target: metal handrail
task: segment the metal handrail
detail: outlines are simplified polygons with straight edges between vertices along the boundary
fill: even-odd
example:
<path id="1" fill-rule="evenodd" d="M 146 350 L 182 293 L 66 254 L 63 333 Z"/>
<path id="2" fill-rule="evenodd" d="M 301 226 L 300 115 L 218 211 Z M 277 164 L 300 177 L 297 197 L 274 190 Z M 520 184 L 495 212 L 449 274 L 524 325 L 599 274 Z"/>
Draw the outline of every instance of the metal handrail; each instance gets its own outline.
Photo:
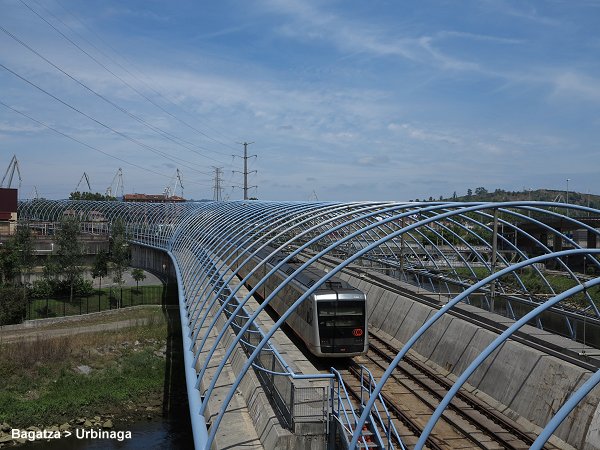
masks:
<path id="1" fill-rule="evenodd" d="M 393 449 L 394 446 L 391 440 L 392 434 L 400 444 L 400 449 L 405 450 L 405 447 L 392 419 L 392 417 L 387 408 L 387 407 L 385 402 L 380 392 L 378 395 L 378 399 L 383 407 L 387 422 L 387 427 L 376 404 L 374 404 L 374 409 L 379 422 L 386 433 L 389 449 Z M 376 384 L 375 380 L 370 370 L 363 365 L 360 365 L 361 369 L 361 405 L 364 405 L 362 398 L 362 391 L 364 387 L 363 380 L 363 370 L 368 374 L 368 386 L 366 389 L 370 397 L 372 393 L 372 387 L 377 385 Z"/>

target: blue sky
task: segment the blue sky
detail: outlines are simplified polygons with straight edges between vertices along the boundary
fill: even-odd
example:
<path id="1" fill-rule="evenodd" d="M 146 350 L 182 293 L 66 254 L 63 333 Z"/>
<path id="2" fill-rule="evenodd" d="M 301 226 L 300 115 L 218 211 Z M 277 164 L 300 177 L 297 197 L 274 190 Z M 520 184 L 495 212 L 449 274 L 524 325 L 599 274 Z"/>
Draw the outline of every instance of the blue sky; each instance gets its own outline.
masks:
<path id="1" fill-rule="evenodd" d="M 241 169 L 242 141 L 255 142 L 248 149 L 259 157 L 249 161 L 250 183 L 259 187 L 250 194 L 268 200 L 360 200 L 403 200 L 464 194 L 467 189 L 565 189 L 568 177 L 570 190 L 600 194 L 600 0 L 503 1 L 277 0 L 218 1 L 0 0 L 0 101 L 12 109 L 0 104 L 0 169 L 2 173 L 15 153 L 23 176 L 20 198 L 31 197 L 35 186 L 42 197 L 66 198 L 86 171 L 94 191 L 104 192 L 121 166 L 126 192 L 162 193 L 180 169 L 186 198 L 213 198 L 214 167 L 223 167 L 224 197 L 241 199 Z"/>

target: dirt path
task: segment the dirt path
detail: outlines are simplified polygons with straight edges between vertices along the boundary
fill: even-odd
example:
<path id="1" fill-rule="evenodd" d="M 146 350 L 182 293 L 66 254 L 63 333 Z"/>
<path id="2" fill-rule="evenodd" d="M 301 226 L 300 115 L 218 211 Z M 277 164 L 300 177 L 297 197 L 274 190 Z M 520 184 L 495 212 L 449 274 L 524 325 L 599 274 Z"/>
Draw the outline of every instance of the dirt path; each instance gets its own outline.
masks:
<path id="1" fill-rule="evenodd" d="M 43 339 L 106 331 L 113 331 L 148 324 L 150 319 L 146 317 L 131 318 L 123 320 L 123 316 L 135 315 L 139 311 L 143 312 L 153 308 L 158 310 L 159 306 L 143 306 L 95 313 L 79 316 L 71 316 L 63 318 L 34 320 L 18 325 L 0 327 L 0 344 L 21 341 L 32 341 Z"/>

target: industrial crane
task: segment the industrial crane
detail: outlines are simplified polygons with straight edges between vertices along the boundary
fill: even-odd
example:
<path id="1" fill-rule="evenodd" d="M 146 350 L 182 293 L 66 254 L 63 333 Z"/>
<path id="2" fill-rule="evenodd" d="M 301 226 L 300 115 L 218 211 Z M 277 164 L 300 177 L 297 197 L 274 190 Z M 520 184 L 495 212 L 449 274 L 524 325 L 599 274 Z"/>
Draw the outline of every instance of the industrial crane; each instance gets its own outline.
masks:
<path id="1" fill-rule="evenodd" d="M 91 193 L 92 191 L 90 183 L 89 178 L 86 172 L 84 172 L 75 189 L 75 192 L 79 192 L 79 187 L 83 180 L 85 179 L 86 182 L 88 187 L 88 191 Z"/>
<path id="2" fill-rule="evenodd" d="M 170 183 L 165 187 L 164 194 L 165 197 L 168 198 L 175 195 L 178 184 L 181 188 L 181 196 L 183 199 L 183 191 L 184 189 L 182 181 L 182 177 L 181 172 L 177 168 L 176 173 Z"/>
<path id="3" fill-rule="evenodd" d="M 20 189 L 22 180 L 18 160 L 14 154 L 8 166 L 0 185 L 0 187 L 5 188 L 9 188 L 11 187 L 15 171 L 17 172 L 19 180 L 19 184 L 18 188 Z M 8 183 L 5 185 L 6 180 L 8 176 Z"/>
<path id="4" fill-rule="evenodd" d="M 122 198 L 124 194 L 124 188 L 123 175 L 122 168 L 118 168 L 117 172 L 113 178 L 111 185 L 106 189 L 106 195 L 112 197 L 119 197 L 119 191 Z"/>

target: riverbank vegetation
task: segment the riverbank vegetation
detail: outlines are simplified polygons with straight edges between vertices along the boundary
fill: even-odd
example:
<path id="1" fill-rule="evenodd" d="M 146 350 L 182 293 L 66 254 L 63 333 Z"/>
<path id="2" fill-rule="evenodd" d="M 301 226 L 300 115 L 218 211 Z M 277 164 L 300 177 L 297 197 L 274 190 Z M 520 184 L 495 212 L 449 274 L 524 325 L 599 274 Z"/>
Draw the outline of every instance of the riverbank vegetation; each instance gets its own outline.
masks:
<path id="1" fill-rule="evenodd" d="M 66 422 L 75 423 L 78 418 L 113 416 L 115 422 L 139 419 L 151 413 L 160 413 L 165 377 L 166 340 L 168 329 L 162 309 L 147 307 L 142 309 L 121 310 L 118 314 L 89 316 L 80 325 L 72 320 L 64 324 L 48 324 L 48 328 L 34 328 L 17 333 L 13 330 L 0 333 L 0 377 L 3 381 L 3 388 L 0 392 L 0 421 L 22 429 L 32 426 L 45 427 Z M 61 335 L 62 331 L 78 334 Z M 130 325 L 123 328 L 123 323 L 128 320 Z"/>

